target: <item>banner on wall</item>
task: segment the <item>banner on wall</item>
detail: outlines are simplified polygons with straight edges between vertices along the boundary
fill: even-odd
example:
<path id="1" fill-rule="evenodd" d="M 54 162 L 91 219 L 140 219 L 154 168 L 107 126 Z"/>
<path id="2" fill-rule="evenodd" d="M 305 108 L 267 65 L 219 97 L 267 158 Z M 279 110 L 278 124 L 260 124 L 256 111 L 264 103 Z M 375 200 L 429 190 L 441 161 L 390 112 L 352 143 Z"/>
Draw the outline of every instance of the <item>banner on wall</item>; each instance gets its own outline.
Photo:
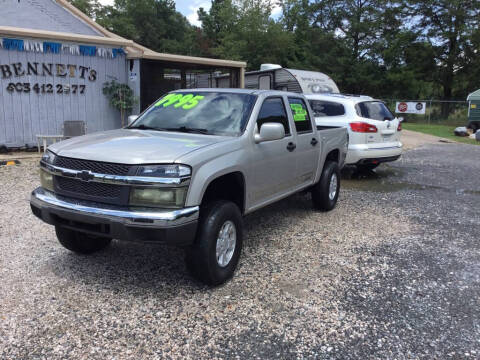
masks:
<path id="1" fill-rule="evenodd" d="M 425 114 L 426 108 L 426 102 L 396 102 L 396 113 L 413 114 Z"/>

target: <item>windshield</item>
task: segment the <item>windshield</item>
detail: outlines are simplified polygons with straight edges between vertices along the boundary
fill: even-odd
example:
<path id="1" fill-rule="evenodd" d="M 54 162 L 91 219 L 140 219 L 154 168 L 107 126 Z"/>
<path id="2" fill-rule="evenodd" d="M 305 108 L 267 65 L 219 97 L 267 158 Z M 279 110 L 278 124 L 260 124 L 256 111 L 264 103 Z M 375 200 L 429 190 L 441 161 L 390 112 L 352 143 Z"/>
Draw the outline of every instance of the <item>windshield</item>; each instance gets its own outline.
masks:
<path id="1" fill-rule="evenodd" d="M 357 114 L 362 117 L 365 118 L 382 121 L 385 120 L 392 120 L 395 118 L 388 108 L 387 108 L 385 104 L 379 101 L 369 101 L 367 102 L 362 102 L 357 104 L 356 107 Z"/>
<path id="2" fill-rule="evenodd" d="M 168 93 L 154 104 L 128 128 L 134 128 L 167 131 L 173 131 L 190 132 L 206 134 L 236 136 L 241 134 L 244 130 L 256 97 L 252 95 L 220 92 L 185 92 Z"/>

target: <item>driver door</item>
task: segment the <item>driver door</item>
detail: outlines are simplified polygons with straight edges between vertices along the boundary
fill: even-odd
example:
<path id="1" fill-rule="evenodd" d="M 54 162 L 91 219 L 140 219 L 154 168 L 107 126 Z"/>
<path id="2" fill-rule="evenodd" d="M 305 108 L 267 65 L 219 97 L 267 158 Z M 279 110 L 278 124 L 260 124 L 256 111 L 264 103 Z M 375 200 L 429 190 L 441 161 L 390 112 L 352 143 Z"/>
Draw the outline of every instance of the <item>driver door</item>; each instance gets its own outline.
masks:
<path id="1" fill-rule="evenodd" d="M 291 130 L 283 97 L 278 96 L 276 97 L 270 97 L 265 99 L 260 110 L 256 123 L 258 132 L 264 123 L 281 123 L 284 127 L 285 131 L 285 135 L 284 139 L 263 142 L 253 145 L 252 160 L 251 167 L 253 178 L 251 196 L 251 202 L 254 208 L 272 201 L 289 193 L 295 184 L 296 156 L 294 141 Z"/>

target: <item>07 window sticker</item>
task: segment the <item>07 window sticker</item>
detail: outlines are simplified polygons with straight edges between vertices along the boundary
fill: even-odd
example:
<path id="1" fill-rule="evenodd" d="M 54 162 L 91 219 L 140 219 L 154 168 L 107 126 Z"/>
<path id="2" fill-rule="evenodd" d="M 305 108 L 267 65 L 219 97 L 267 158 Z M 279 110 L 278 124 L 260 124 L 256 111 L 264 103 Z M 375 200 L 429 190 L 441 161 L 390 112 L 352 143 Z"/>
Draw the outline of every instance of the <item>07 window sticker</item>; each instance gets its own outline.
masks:
<path id="1" fill-rule="evenodd" d="M 180 94 L 172 93 L 167 95 L 158 101 L 154 106 L 157 107 L 168 107 L 173 105 L 174 108 L 178 108 L 180 107 L 185 110 L 188 110 L 196 107 L 201 100 L 204 99 L 204 96 L 191 94 Z"/>

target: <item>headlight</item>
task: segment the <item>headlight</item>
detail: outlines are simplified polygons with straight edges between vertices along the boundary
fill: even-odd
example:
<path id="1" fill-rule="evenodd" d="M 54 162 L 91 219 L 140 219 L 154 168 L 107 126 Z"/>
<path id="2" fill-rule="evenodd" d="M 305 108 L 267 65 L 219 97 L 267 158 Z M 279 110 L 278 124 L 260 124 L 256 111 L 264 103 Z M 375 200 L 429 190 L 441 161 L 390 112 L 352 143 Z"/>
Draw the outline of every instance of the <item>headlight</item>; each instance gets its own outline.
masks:
<path id="1" fill-rule="evenodd" d="M 184 206 L 187 190 L 186 186 L 181 188 L 132 188 L 130 192 L 130 205 L 133 206 L 159 207 L 168 208 L 180 208 Z"/>
<path id="2" fill-rule="evenodd" d="M 46 150 L 48 151 L 44 153 L 41 159 L 41 161 L 42 161 L 48 164 L 53 164 L 56 156 L 53 152 Z"/>
<path id="3" fill-rule="evenodd" d="M 183 165 L 152 165 L 150 166 L 140 166 L 137 171 L 137 176 L 153 177 L 174 178 L 186 177 L 191 175 L 191 171 L 190 167 Z"/>
<path id="4" fill-rule="evenodd" d="M 53 180 L 53 175 L 49 173 L 43 169 L 40 169 L 40 178 L 41 186 L 45 189 L 52 192 L 54 191 Z"/>

